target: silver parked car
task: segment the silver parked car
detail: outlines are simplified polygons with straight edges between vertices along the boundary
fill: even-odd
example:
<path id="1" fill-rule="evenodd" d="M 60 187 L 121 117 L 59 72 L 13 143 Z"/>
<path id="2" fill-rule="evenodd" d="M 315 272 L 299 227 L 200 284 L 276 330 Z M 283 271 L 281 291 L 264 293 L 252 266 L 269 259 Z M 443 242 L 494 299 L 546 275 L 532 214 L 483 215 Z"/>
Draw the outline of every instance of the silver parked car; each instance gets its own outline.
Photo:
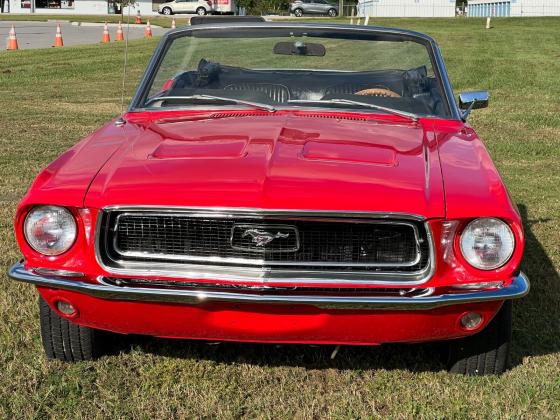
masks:
<path id="1" fill-rule="evenodd" d="M 296 0 L 290 4 L 290 13 L 296 15 L 294 16 L 300 17 L 306 14 L 320 14 L 327 15 L 331 17 L 338 17 L 339 9 L 338 5 L 332 4 L 325 0 Z"/>

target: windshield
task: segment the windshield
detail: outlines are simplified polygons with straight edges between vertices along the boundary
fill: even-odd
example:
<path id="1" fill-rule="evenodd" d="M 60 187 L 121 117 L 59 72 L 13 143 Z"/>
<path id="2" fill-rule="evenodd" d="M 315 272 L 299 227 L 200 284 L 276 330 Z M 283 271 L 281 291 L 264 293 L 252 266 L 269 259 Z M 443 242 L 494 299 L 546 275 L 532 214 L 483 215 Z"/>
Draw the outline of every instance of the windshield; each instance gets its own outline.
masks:
<path id="1" fill-rule="evenodd" d="M 211 108 L 234 105 L 255 107 L 272 111 L 284 108 L 305 108 L 309 107 L 359 109 L 363 112 L 401 111 L 402 115 L 416 115 L 448 117 L 448 111 L 437 74 L 434 70 L 431 48 L 426 40 L 408 35 L 340 29 L 255 27 L 246 28 L 199 29 L 171 35 L 162 49 L 162 54 L 140 96 L 139 107 L 147 109 L 160 108 Z"/>

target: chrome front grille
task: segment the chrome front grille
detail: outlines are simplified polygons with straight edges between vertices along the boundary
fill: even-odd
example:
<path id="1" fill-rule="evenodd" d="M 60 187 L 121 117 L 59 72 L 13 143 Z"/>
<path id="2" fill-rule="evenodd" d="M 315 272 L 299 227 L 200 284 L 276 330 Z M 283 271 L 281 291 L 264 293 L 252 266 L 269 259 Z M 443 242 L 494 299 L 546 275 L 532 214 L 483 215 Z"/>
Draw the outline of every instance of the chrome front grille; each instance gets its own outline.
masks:
<path id="1" fill-rule="evenodd" d="M 415 282 L 425 279 L 433 266 L 430 233 L 423 222 L 415 218 L 350 213 L 342 215 L 337 213 L 244 210 L 119 208 L 101 212 L 97 236 L 98 259 L 107 267 L 121 273 L 125 270 L 150 270 L 188 272 L 191 278 L 199 277 L 191 271 L 206 270 L 206 274 L 219 271 L 217 279 L 235 272 L 239 278 L 250 277 L 261 280 L 278 278 L 303 279 L 328 278 L 333 281 L 347 279 L 347 274 L 353 279 L 367 281 L 374 277 Z"/>

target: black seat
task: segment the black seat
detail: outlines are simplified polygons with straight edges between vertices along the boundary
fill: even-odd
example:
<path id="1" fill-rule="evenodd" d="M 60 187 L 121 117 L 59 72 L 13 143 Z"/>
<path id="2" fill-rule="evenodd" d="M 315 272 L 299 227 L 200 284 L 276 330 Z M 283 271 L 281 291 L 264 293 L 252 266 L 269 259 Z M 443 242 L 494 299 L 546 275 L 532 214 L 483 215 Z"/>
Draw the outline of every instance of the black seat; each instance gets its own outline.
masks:
<path id="1" fill-rule="evenodd" d="M 238 82 L 239 83 L 234 83 L 224 86 L 224 90 L 247 91 L 253 91 L 260 92 L 265 94 L 273 101 L 278 103 L 282 103 L 287 101 L 291 98 L 289 89 L 286 86 L 278 84 L 264 83 Z"/>

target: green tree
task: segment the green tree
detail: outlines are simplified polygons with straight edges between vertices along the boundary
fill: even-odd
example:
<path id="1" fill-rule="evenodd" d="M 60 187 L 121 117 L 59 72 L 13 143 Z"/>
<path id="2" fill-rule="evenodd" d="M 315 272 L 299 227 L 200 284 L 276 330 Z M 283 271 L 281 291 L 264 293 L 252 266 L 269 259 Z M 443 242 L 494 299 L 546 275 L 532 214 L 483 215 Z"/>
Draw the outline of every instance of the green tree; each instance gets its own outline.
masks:
<path id="1" fill-rule="evenodd" d="M 139 4 L 135 1 L 137 0 L 120 0 L 116 3 L 119 5 L 121 13 L 121 16 L 124 15 L 124 10 L 129 6 L 136 6 Z"/>
<path id="2" fill-rule="evenodd" d="M 248 14 L 256 15 L 271 14 L 278 14 L 284 12 L 288 12 L 290 0 L 238 0 L 238 5 L 245 8 Z"/>

